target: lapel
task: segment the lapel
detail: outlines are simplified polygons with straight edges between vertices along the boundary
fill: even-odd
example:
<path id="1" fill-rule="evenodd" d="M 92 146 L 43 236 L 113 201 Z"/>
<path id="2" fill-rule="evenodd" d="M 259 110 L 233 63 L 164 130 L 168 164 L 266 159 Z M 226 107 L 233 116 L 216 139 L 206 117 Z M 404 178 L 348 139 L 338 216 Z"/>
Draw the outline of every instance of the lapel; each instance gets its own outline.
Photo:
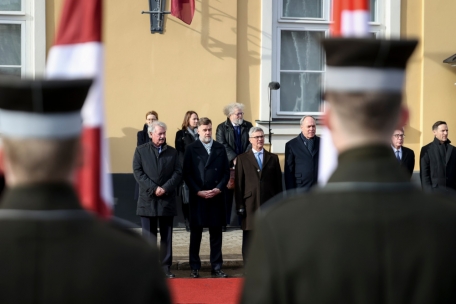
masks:
<path id="1" fill-rule="evenodd" d="M 221 150 L 218 146 L 217 146 L 215 141 L 214 140 L 211 149 L 211 153 L 210 153 L 206 163 L 205 167 L 208 167 L 214 160 L 218 158 L 222 151 Z M 204 146 L 203 149 L 205 150 Z"/>
<path id="2" fill-rule="evenodd" d="M 246 152 L 247 156 L 247 158 L 253 166 L 260 177 L 261 177 L 261 170 L 259 168 L 257 160 L 252 150 L 248 150 L 250 151 Z M 263 166 L 264 168 L 264 163 Z"/>
<path id="3" fill-rule="evenodd" d="M 267 163 L 270 159 L 271 157 L 271 153 L 270 153 L 263 148 L 263 169 L 264 169 Z"/>
<path id="4" fill-rule="evenodd" d="M 309 150 L 305 142 L 304 142 L 302 133 L 301 132 L 298 136 L 298 146 L 297 144 L 298 149 L 299 149 L 305 153 L 310 156 L 313 156 Z M 316 150 L 317 149 L 314 149 L 314 154 Z"/>
<path id="5" fill-rule="evenodd" d="M 209 156 L 206 149 L 205 148 L 201 142 L 201 141 L 197 140 L 195 144 L 195 148 L 197 157 L 202 159 L 202 161 L 204 164 L 208 164 L 207 163 Z"/>
<path id="6" fill-rule="evenodd" d="M 318 153 L 319 147 L 319 139 L 315 134 L 314 144 L 314 148 L 312 154 L 312 156 L 314 156 Z"/>
<path id="7" fill-rule="evenodd" d="M 454 147 L 450 144 L 448 144 L 448 150 L 446 152 L 446 160 L 445 165 L 447 165 L 451 157 L 452 152 L 453 148 Z"/>

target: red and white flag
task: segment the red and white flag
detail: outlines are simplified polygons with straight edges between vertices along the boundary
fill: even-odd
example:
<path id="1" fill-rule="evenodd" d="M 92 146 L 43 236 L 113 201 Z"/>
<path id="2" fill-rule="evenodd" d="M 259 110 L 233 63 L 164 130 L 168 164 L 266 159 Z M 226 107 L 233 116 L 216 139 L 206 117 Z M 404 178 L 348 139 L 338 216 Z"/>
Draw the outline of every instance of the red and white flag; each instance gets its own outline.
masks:
<path id="1" fill-rule="evenodd" d="M 339 36 L 350 37 L 366 37 L 369 33 L 369 0 L 332 0 L 332 13 L 331 36 L 335 37 Z M 318 179 L 319 185 L 325 185 L 336 168 L 338 163 L 338 153 L 333 143 L 330 131 L 324 126 L 321 133 L 319 161 L 319 170 Z"/>
<path id="2" fill-rule="evenodd" d="M 102 217 L 108 217 L 111 213 L 113 208 L 112 187 L 111 179 L 108 174 L 109 158 L 107 143 L 105 139 L 104 94 L 104 54 L 101 36 L 102 30 L 102 0 L 65 0 L 55 43 L 51 48 L 48 56 L 46 72 L 48 78 L 93 78 L 94 82 L 90 90 L 82 110 L 83 128 L 82 140 L 83 148 L 83 166 L 78 174 L 76 187 L 80 197 L 83 207 L 96 213 Z"/>
<path id="3" fill-rule="evenodd" d="M 185 23 L 189 25 L 191 24 L 194 15 L 195 7 L 195 0 L 171 0 L 171 15 L 181 20 Z"/>

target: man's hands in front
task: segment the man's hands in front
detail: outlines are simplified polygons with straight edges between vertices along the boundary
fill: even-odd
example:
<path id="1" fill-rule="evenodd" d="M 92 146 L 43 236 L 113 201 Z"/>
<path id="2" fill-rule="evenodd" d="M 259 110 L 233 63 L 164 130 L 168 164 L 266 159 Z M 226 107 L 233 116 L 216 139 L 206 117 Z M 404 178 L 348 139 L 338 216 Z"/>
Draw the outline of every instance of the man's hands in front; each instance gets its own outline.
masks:
<path id="1" fill-rule="evenodd" d="M 155 195 L 158 197 L 163 195 L 165 194 L 165 190 L 163 188 L 159 187 L 157 187 L 155 191 Z"/>
<path id="2" fill-rule="evenodd" d="M 213 188 L 215 189 L 209 190 L 200 191 L 196 194 L 199 196 L 203 198 L 208 199 L 213 197 L 221 193 L 221 190 L 217 188 Z"/>

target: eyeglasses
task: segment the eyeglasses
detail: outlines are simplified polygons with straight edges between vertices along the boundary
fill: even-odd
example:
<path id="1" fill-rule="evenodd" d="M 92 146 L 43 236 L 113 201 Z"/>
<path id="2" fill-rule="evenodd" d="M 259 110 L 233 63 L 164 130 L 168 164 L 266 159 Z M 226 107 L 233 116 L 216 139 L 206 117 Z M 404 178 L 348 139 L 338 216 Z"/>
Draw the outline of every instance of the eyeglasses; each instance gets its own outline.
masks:
<path id="1" fill-rule="evenodd" d="M 262 139 L 264 139 L 264 134 L 263 136 L 259 136 L 251 137 L 249 138 L 253 138 L 257 140 Z"/>
<path id="2" fill-rule="evenodd" d="M 405 138 L 405 134 L 394 134 L 393 136 L 396 138 Z"/>
<path id="3" fill-rule="evenodd" d="M 241 116 L 245 113 L 244 112 L 240 112 L 238 113 L 233 113 L 233 115 L 237 116 Z"/>

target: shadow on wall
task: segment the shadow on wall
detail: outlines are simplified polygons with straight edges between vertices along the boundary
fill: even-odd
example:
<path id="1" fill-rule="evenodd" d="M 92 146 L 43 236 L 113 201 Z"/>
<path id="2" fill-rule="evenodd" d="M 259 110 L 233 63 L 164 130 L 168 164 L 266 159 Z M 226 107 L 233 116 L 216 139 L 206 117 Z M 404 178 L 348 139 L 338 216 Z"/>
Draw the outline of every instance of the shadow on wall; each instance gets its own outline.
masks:
<path id="1" fill-rule="evenodd" d="M 111 172 L 132 173 L 132 162 L 137 142 L 137 132 L 141 130 L 133 128 L 123 128 L 122 131 L 125 136 L 119 137 L 112 137 L 108 138 L 109 147 L 110 151 L 111 165 Z M 113 162 L 114 159 L 117 162 Z"/>

